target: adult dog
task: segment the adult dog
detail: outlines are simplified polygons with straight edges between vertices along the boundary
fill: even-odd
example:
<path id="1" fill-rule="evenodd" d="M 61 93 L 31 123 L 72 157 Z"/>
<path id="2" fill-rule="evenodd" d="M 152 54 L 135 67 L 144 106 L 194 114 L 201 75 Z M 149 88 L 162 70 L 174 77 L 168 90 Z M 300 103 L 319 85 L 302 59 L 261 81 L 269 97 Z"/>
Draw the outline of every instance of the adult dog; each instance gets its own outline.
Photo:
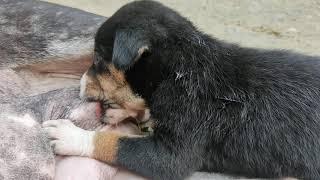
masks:
<path id="1" fill-rule="evenodd" d="M 90 99 L 107 101 L 119 105 L 133 116 L 137 116 L 150 109 L 151 117 L 156 119 L 153 136 L 131 137 L 109 132 L 102 133 L 89 131 L 80 131 L 73 126 L 69 127 L 52 120 L 47 126 L 53 127 L 55 132 L 50 135 L 57 140 L 53 142 L 56 153 L 89 156 L 108 163 L 119 165 L 153 179 L 182 179 L 197 170 L 219 172 L 250 177 L 278 178 L 285 177 L 294 177 L 304 179 L 320 179 L 320 59 L 286 51 L 266 50 L 241 47 L 215 39 L 199 31 L 188 20 L 172 10 L 156 2 L 150 1 L 141 1 L 128 4 L 121 8 L 100 27 L 95 37 L 94 63 L 82 78 L 81 96 Z"/>

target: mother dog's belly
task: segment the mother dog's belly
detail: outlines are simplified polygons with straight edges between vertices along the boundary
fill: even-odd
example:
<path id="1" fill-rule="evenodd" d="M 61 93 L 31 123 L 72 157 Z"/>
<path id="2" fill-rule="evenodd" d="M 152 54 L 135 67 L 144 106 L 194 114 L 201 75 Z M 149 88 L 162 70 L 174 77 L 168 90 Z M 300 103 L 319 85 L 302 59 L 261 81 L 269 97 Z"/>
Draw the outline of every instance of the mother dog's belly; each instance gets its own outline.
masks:
<path id="1" fill-rule="evenodd" d="M 105 179 L 109 179 L 113 178 L 116 174 L 117 172 L 117 168 L 112 167 L 96 160 L 88 158 L 82 157 L 72 156 L 70 157 L 57 157 L 56 160 L 56 169 L 55 180 L 65 180 L 69 179 L 80 180 L 86 180 L 90 179 L 94 180 Z"/>

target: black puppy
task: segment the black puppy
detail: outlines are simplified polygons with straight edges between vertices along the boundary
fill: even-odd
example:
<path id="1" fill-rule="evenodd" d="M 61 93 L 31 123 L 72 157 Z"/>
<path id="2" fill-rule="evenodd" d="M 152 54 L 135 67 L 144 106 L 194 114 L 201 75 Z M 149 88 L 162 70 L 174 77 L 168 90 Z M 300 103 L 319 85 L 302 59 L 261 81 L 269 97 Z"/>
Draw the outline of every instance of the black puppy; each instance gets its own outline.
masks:
<path id="1" fill-rule="evenodd" d="M 52 123 L 57 133 L 50 134 L 57 139 L 53 142 L 57 153 L 89 156 L 110 163 L 122 166 L 152 179 L 183 179 L 196 170 L 224 173 L 249 177 L 271 178 L 292 177 L 304 179 L 320 179 L 320 59 L 285 51 L 273 51 L 241 47 L 218 40 L 198 31 L 188 20 L 172 10 L 156 2 L 150 1 L 137 1 L 124 6 L 105 22 L 97 32 L 95 41 L 94 64 L 83 76 L 81 84 L 81 97 L 102 100 L 118 104 L 129 111 L 143 111 L 150 109 L 151 117 L 155 119 L 154 135 L 146 137 L 128 137 L 117 134 L 80 131 L 81 137 L 67 135 L 76 132 L 75 127 L 63 129 L 65 125 Z M 75 145 L 80 140 L 83 145 Z M 73 137 L 71 141 L 64 140 Z"/>

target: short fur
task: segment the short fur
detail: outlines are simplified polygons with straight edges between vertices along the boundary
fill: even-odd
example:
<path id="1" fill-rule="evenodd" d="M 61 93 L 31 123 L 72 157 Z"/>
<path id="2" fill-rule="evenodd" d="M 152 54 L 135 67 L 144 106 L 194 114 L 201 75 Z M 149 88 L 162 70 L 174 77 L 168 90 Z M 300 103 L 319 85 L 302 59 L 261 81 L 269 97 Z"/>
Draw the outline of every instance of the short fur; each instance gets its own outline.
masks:
<path id="1" fill-rule="evenodd" d="M 320 179 L 320 59 L 287 51 L 268 50 L 245 48 L 213 38 L 197 30 L 188 20 L 172 10 L 156 2 L 150 1 L 137 1 L 124 6 L 105 22 L 98 30 L 95 41 L 95 63 L 89 70 L 98 75 L 107 72 L 109 63 L 113 65 L 126 76 L 126 80 L 134 92 L 144 98 L 155 121 L 155 127 L 153 136 L 138 138 L 120 138 L 117 147 L 117 154 L 113 163 L 117 164 L 153 179 L 182 179 L 197 170 L 225 173 L 250 177 L 272 178 L 285 177 L 294 177 L 304 179 Z"/>

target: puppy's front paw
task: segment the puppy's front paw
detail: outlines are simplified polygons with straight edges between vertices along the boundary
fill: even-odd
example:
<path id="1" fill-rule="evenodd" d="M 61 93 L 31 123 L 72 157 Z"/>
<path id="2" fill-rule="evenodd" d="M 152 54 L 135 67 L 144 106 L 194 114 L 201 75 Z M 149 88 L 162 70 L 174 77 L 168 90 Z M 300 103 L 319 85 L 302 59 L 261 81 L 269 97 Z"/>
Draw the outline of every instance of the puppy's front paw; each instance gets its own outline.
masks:
<path id="1" fill-rule="evenodd" d="M 42 125 L 47 133 L 50 139 L 51 139 L 50 144 L 53 148 L 54 152 L 61 155 L 70 155 L 89 156 L 93 153 L 94 147 L 93 143 L 94 139 L 94 131 L 87 131 L 75 126 L 70 120 L 61 119 L 59 120 L 53 120 L 45 121 Z"/>

